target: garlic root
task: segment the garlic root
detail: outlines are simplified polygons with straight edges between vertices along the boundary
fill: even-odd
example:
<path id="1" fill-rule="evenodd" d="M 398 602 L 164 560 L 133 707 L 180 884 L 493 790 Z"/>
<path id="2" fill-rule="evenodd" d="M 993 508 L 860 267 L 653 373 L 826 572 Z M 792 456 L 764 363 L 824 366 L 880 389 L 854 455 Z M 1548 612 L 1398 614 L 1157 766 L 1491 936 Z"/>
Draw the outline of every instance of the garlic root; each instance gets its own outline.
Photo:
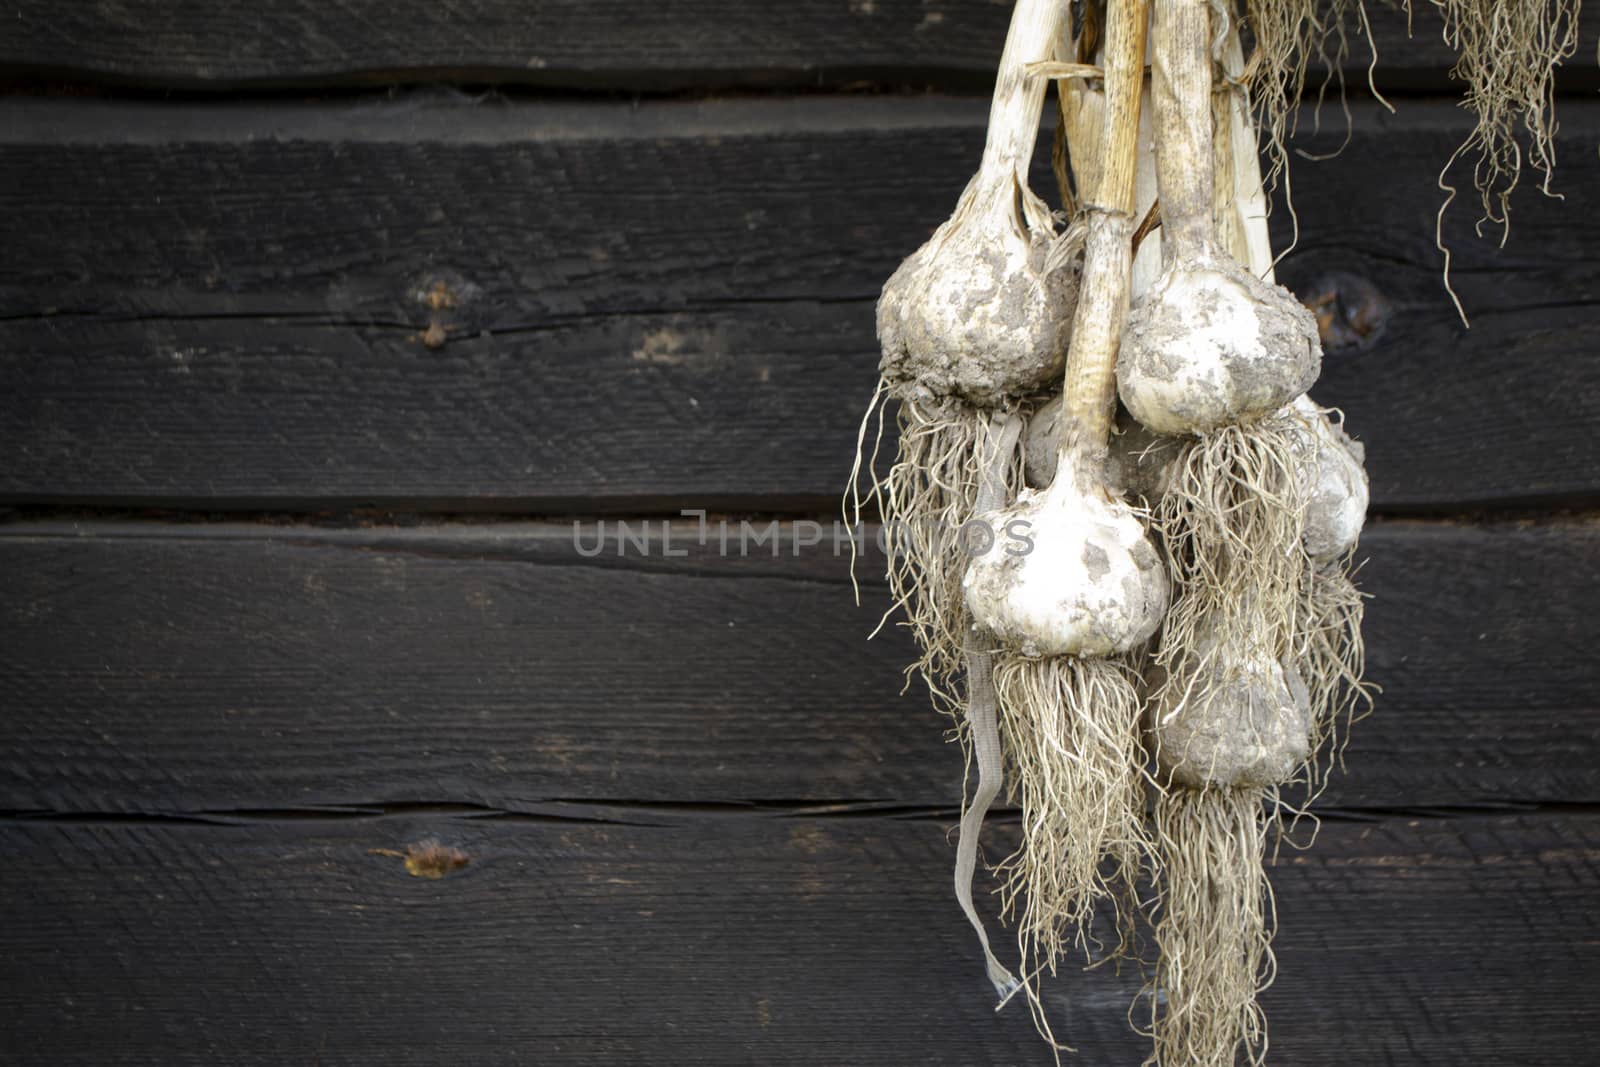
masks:
<path id="1" fill-rule="evenodd" d="M 1172 789 L 1157 796 L 1154 808 L 1155 836 L 1165 881 L 1154 935 L 1161 956 L 1146 992 L 1154 1050 L 1146 1063 L 1177 1067 L 1234 1067 L 1239 1056 L 1253 1067 L 1265 1062 L 1266 1020 L 1255 996 L 1271 981 L 1274 969 L 1270 946 L 1275 920 L 1273 896 L 1264 868 L 1268 789 L 1211 787 L 1203 789 Z"/>

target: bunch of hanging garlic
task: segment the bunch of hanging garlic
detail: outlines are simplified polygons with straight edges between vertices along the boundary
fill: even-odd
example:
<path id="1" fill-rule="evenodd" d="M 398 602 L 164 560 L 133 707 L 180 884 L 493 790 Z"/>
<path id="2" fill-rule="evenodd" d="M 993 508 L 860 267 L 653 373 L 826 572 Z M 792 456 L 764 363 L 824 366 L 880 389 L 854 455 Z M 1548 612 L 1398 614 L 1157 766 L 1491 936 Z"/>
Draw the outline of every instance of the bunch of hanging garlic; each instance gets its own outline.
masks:
<path id="1" fill-rule="evenodd" d="M 963 811 L 954 881 L 1002 1003 L 1020 989 L 1054 1045 L 1037 981 L 1076 946 L 1091 958 L 1127 955 L 1135 920 L 1152 920 L 1160 953 L 1146 989 L 1155 1061 L 1173 1067 L 1260 1058 L 1265 1033 L 1254 995 L 1270 970 L 1270 905 L 1262 857 L 1280 786 L 1321 780 L 1317 753 L 1363 699 L 1359 599 L 1349 575 L 1367 500 L 1361 452 L 1305 393 L 1321 366 L 1314 318 L 1272 280 L 1261 177 L 1246 105 L 1233 87 L 1242 61 L 1236 25 L 1216 21 L 1206 0 L 1127 0 L 1112 0 L 1072 35 L 1065 0 L 1019 0 L 1001 61 L 983 161 L 950 218 L 888 281 L 877 309 L 883 373 L 867 417 L 898 401 L 899 457 L 883 478 L 858 456 L 849 503 L 876 504 L 890 533 L 889 586 L 921 649 L 916 664 L 938 706 L 963 712 L 963 738 L 979 779 Z M 1015 975 L 994 954 L 971 898 L 979 829 L 1008 769 L 1022 816 L 1021 844 L 1002 864 L 1004 914 L 1016 924 L 1022 965 Z M 1072 173 L 1065 228 L 1026 184 L 1048 77 L 1057 77 Z M 1119 939 L 1109 948 L 1090 937 L 1090 919 L 1109 910 Z M 1143 108 L 1147 25 L 1153 26 L 1149 104 Z M 1160 227 L 1141 243 L 1144 217 L 1158 198 Z M 1154 166 L 1141 148 L 1141 116 L 1154 141 Z"/>

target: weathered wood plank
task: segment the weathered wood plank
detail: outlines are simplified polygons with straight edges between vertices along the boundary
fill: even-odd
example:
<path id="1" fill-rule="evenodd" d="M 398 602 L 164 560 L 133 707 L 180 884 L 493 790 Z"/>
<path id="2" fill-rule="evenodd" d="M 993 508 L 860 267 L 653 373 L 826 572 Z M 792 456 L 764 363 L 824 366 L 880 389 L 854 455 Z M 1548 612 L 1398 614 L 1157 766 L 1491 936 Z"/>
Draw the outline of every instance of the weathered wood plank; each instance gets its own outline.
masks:
<path id="1" fill-rule="evenodd" d="M 195 89 L 218 89 L 265 85 L 363 85 L 434 80 L 552 87 L 651 90 L 743 86 L 779 87 L 846 86 L 856 82 L 912 83 L 981 91 L 992 79 L 1011 5 L 987 0 L 951 0 L 932 6 L 920 0 L 799 1 L 782 4 L 747 4 L 710 0 L 647 3 L 640 0 L 450 0 L 360 0 L 336 4 L 289 0 L 262 5 L 230 0 L 107 0 L 61 5 L 42 0 L 18 0 L 10 6 L 7 34 L 0 41 L 0 74 Z M 1448 88 L 1453 55 L 1442 43 L 1436 9 L 1418 3 L 1411 38 L 1403 11 L 1369 4 L 1379 58 L 1374 75 L 1380 87 Z M 1370 50 L 1352 20 L 1348 80 L 1364 85 Z M 1585 41 L 1597 21 L 1584 12 Z"/>
<path id="2" fill-rule="evenodd" d="M 1465 504 L 1510 500 L 1536 505 L 1590 502 L 1593 494 L 1560 470 L 1570 463 L 1592 465 L 1600 454 L 1582 440 L 1600 413 L 1570 391 L 1593 396 L 1600 381 L 1596 316 L 1600 277 L 1595 258 L 1567 244 L 1579 224 L 1568 210 L 1591 199 L 1600 179 L 1600 136 L 1577 133 L 1551 187 L 1564 201 L 1537 195 L 1532 174 L 1526 177 L 1503 248 L 1497 226 L 1473 233 L 1479 206 L 1468 169 L 1457 165 L 1448 176 L 1461 193 L 1445 214 L 1442 237 L 1452 256 L 1450 279 L 1472 324 L 1468 329 L 1447 309 L 1435 224 L 1443 199 L 1432 179 L 1461 138 L 1460 115 L 1401 103 L 1401 115 L 1364 115 L 1340 157 L 1324 164 L 1296 160 L 1293 178 L 1300 241 L 1280 266 L 1280 278 L 1310 303 L 1333 293 L 1344 316 L 1382 324 L 1366 341 L 1329 349 L 1314 396 L 1347 411 L 1353 431 L 1366 441 L 1376 507 L 1394 510 L 1441 508 L 1471 485 Z M 1313 155 L 1337 151 L 1346 138 L 1342 128 L 1309 139 L 1305 149 Z M 1273 220 L 1274 246 L 1288 248 L 1295 232 L 1289 212 L 1279 210 Z M 1496 471 L 1495 453 L 1518 458 Z M 1524 450 L 1516 442 L 1537 440 L 1540 448 Z"/>
<path id="3" fill-rule="evenodd" d="M 1050 1064 L 1019 1006 L 995 1015 L 969 931 L 949 895 L 950 826 L 931 820 L 688 817 L 660 826 L 415 817 L 208 826 L 0 823 L 8 918 L 0 938 L 7 1063 L 112 1066 L 130 1064 L 598 1064 L 638 1055 L 656 1064 Z M 1288 854 L 1274 873 L 1280 920 L 1278 979 L 1266 996 L 1275 1059 L 1296 1064 L 1574 1064 L 1590 1060 L 1590 990 L 1600 971 L 1594 891 L 1600 872 L 1600 826 L 1592 815 L 1327 823 L 1312 851 Z M 1142 1044 L 1125 1023 L 1132 976 L 1071 973 L 1046 991 L 1057 1026 L 1088 1062 L 1137 1062 Z M 408 876 L 400 853 L 431 838 L 467 861 L 437 880 Z"/>
<path id="4" fill-rule="evenodd" d="M 959 797 L 960 757 L 919 693 L 898 694 L 907 645 L 898 634 L 865 640 L 885 595 L 871 586 L 860 610 L 829 539 L 794 556 L 793 536 L 775 560 L 770 542 L 722 559 L 715 528 L 704 550 L 680 527 L 665 558 L 658 528 L 648 557 L 630 543 L 621 559 L 614 527 L 606 555 L 582 558 L 565 527 L 366 529 L 89 523 L 77 528 L 19 523 L 0 528 L 0 810 L 76 812 L 195 812 L 397 803 L 461 803 L 535 812 L 549 800 L 950 805 Z M 1376 715 L 1356 727 L 1345 776 L 1337 776 L 1324 803 L 1349 807 L 1600 800 L 1600 712 L 1592 693 L 1600 538 L 1586 523 L 1537 527 L 1382 523 L 1368 534 L 1370 676 L 1386 688 Z"/>
<path id="5" fill-rule="evenodd" d="M 0 502 L 150 502 L 200 508 L 317 507 L 370 503 L 427 508 L 584 511 L 694 504 L 815 509 L 838 491 L 876 365 L 871 306 L 883 278 L 950 208 L 981 142 L 981 101 L 806 98 L 695 104 L 502 106 L 415 99 L 377 106 L 156 106 L 16 99 L 0 103 L 0 308 Z M 1333 272 L 1349 298 L 1362 278 L 1388 303 L 1387 327 L 1372 347 L 1330 352 L 1319 395 L 1346 408 L 1352 429 L 1369 442 L 1376 508 L 1392 511 L 1514 504 L 1590 504 L 1600 497 L 1599 386 L 1592 310 L 1600 284 L 1589 190 L 1600 188 L 1600 108 L 1569 108 L 1562 138 L 1564 203 L 1526 196 L 1507 249 L 1469 239 L 1471 210 L 1453 213 L 1457 284 L 1477 326 L 1462 330 L 1439 285 L 1432 174 L 1465 131 L 1456 109 L 1407 103 L 1399 118 L 1363 113 L 1342 158 L 1295 169 L 1302 242 L 1283 275 L 1309 295 Z"/>

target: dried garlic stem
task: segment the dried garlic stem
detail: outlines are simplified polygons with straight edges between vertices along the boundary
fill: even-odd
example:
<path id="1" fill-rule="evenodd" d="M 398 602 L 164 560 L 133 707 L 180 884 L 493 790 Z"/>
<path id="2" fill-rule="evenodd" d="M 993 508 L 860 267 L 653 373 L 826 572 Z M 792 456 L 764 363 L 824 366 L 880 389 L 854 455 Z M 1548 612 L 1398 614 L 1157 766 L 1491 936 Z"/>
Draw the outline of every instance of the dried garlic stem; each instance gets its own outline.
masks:
<path id="1" fill-rule="evenodd" d="M 1143 0 L 1108 6 L 1106 31 L 1103 153 L 1096 184 L 1085 200 L 1089 215 L 1084 270 L 1068 356 L 1064 396 L 1069 427 L 1075 419 L 1077 442 L 1072 431 L 1061 435 L 1062 454 L 1079 443 L 1097 449 L 1104 447 L 1111 431 L 1116 395 L 1116 360 L 1128 311 L 1134 205 L 1138 131 L 1147 13 Z"/>
<path id="2" fill-rule="evenodd" d="M 985 148 L 979 173 L 979 183 L 991 188 L 1014 178 L 1025 185 L 1038 131 L 1049 74 L 1029 70 L 1051 60 L 1058 26 L 1065 12 L 1061 0 L 1020 0 L 1016 5 L 999 65 L 991 107 Z"/>

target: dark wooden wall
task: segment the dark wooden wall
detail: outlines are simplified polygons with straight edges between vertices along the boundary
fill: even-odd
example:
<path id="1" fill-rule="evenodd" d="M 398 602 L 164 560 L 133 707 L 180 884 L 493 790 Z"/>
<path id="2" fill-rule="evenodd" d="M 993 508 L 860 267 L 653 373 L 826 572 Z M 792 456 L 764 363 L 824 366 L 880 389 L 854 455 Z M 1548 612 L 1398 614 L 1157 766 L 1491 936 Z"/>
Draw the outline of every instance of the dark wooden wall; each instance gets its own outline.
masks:
<path id="1" fill-rule="evenodd" d="M 905 641 L 865 641 L 884 596 L 875 582 L 853 607 L 846 561 L 824 546 L 795 553 L 828 520 L 874 375 L 872 303 L 885 275 L 949 210 L 982 141 L 983 95 L 1004 32 L 1005 4 L 793 0 L 13 0 L 0 6 L 0 1060 L 15 1064 L 996 1064 L 1048 1063 L 1023 1011 L 993 1013 L 972 938 L 949 892 L 960 757 L 916 694 L 898 695 Z M 1383 323 L 1361 343 L 1330 349 L 1319 393 L 1369 445 L 1371 675 L 1386 688 L 1321 806 L 1321 839 L 1276 869 L 1281 976 L 1267 995 L 1274 1063 L 1494 1065 L 1592 1063 L 1600 975 L 1600 109 L 1589 64 L 1563 80 L 1557 200 L 1520 195 L 1504 249 L 1473 237 L 1469 204 L 1450 214 L 1456 285 L 1474 322 L 1462 329 L 1439 283 L 1434 175 L 1464 131 L 1431 11 L 1377 19 L 1395 115 L 1357 94 L 1347 143 L 1335 159 L 1295 164 L 1300 244 L 1281 272 L 1302 294 Z M 1058 1024 L 1088 1064 L 1139 1062 L 1124 1019 L 1131 979 L 1065 975 L 1049 989 Z M 679 508 L 780 525 L 779 550 L 723 559 Z M 1347 141 L 1337 106 L 1299 143 L 1322 154 Z M 572 524 L 608 523 L 608 551 L 591 559 L 574 551 Z M 649 524 L 650 552 L 617 554 L 616 520 Z M 1014 833 L 1014 817 L 992 830 L 992 856 Z"/>

